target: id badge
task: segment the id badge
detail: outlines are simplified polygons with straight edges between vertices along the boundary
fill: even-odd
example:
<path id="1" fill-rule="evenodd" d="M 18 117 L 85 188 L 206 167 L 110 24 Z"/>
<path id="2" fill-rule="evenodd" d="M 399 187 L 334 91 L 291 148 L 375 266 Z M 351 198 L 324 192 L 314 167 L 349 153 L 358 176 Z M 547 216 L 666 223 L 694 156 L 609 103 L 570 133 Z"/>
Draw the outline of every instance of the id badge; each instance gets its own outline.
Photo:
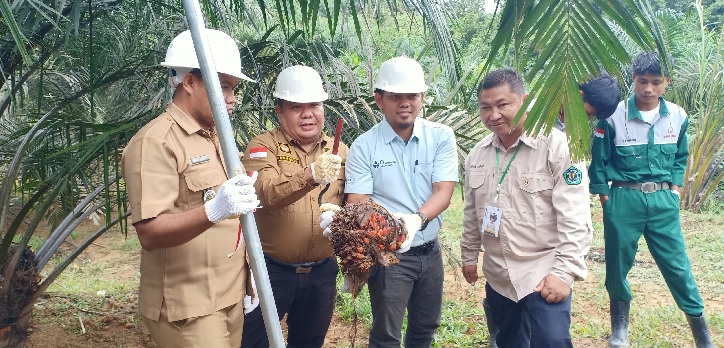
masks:
<path id="1" fill-rule="evenodd" d="M 499 231 L 503 213 L 502 209 L 496 206 L 489 204 L 487 204 L 484 211 L 484 215 L 482 219 L 481 230 L 483 234 L 495 237 L 499 237 Z"/>

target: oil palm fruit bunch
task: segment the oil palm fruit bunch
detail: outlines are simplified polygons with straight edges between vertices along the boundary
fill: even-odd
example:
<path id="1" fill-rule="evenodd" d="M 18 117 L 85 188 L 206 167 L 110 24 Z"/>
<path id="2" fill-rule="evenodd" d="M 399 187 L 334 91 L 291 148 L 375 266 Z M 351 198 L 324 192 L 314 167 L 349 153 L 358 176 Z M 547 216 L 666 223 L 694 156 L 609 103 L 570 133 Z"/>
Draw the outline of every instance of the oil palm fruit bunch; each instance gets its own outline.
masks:
<path id="1" fill-rule="evenodd" d="M 400 262 L 394 252 L 398 250 L 407 237 L 407 233 L 400 221 L 392 216 L 387 210 L 378 204 L 368 200 L 346 205 L 334 215 L 334 219 L 330 226 L 330 239 L 336 255 L 339 257 L 346 283 L 355 298 L 369 277 L 373 266 L 377 264 L 387 266 Z"/>

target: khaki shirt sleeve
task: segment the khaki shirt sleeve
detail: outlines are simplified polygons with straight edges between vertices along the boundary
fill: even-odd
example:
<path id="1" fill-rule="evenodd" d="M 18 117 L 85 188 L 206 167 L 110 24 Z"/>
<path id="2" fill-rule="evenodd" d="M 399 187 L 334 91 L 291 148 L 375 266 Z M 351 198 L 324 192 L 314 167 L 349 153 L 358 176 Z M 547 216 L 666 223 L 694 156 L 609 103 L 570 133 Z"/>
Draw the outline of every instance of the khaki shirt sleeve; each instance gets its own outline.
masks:
<path id="1" fill-rule="evenodd" d="M 150 136 L 144 136 L 128 145 L 124 150 L 123 174 L 127 189 L 131 208 L 133 223 L 155 217 L 165 212 L 172 210 L 179 193 L 179 177 L 175 155 L 163 140 Z"/>
<path id="2" fill-rule="evenodd" d="M 242 161 L 245 169 L 248 171 L 258 171 L 258 176 L 255 185 L 261 206 L 272 209 L 279 209 L 289 205 L 303 197 L 317 186 L 309 185 L 305 179 L 304 174 L 304 166 L 293 172 L 282 172 L 279 166 L 277 159 L 278 150 L 277 145 L 270 133 L 265 133 L 256 137 L 250 141 L 247 147 Z M 251 149 L 259 149 L 264 147 L 267 152 L 265 157 L 261 157 L 251 158 L 250 153 Z"/>
<path id="3" fill-rule="evenodd" d="M 476 211 L 476 199 L 470 183 L 471 174 L 469 170 L 468 162 L 477 152 L 473 151 L 466 161 L 465 166 L 464 201 L 464 209 L 463 213 L 464 217 L 462 238 L 460 243 L 461 249 L 461 258 L 463 266 L 473 265 L 477 265 L 479 254 L 481 250 L 482 240 L 482 236 L 478 224 L 478 217 Z"/>
<path id="4" fill-rule="evenodd" d="M 584 163 L 572 163 L 568 148 L 567 142 L 561 141 L 550 149 L 549 162 L 555 178 L 552 199 L 553 207 L 557 217 L 557 225 L 560 242 L 556 248 L 556 259 L 551 272 L 572 287 L 574 280 L 583 280 L 587 275 L 587 269 L 584 259 L 590 248 L 592 237 L 590 210 L 590 199 L 587 172 Z M 567 182 L 564 176 L 568 171 L 580 173 L 580 179 Z"/>

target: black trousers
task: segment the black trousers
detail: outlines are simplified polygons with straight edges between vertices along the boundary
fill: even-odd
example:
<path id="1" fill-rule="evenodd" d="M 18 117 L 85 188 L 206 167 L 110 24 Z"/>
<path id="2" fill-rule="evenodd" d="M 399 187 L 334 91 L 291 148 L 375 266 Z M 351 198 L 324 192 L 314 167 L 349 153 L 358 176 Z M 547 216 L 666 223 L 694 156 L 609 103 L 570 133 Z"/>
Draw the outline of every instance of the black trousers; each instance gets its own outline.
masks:
<path id="1" fill-rule="evenodd" d="M 486 300 L 491 310 L 494 323 L 499 330 L 496 336 L 496 344 L 501 348 L 573 348 L 570 334 L 570 316 L 572 292 L 565 301 L 557 303 L 549 303 L 537 292 L 533 292 L 516 303 L 498 293 L 486 282 Z"/>
<path id="2" fill-rule="evenodd" d="M 329 258 L 319 265 L 309 269 L 295 267 L 275 261 L 265 256 L 266 264 L 280 321 L 286 314 L 288 328 L 287 347 L 322 347 L 332 317 L 336 294 L 336 278 L 338 271 L 338 266 L 335 258 Z M 261 348 L 270 347 L 260 306 L 245 316 L 241 348 Z"/>

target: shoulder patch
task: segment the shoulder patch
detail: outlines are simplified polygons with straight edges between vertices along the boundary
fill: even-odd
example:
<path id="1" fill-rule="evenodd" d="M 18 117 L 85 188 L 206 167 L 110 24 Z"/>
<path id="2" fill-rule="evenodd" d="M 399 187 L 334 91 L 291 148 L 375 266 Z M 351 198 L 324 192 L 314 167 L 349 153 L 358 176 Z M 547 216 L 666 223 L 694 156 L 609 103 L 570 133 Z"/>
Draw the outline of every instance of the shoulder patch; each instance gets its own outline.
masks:
<path id="1" fill-rule="evenodd" d="M 267 156 L 267 149 L 263 147 L 257 147 L 259 148 L 254 148 L 250 149 L 249 153 L 249 157 L 252 158 L 266 158 Z"/>
<path id="2" fill-rule="evenodd" d="M 581 184 L 582 180 L 582 173 L 580 169 L 574 166 L 572 166 L 566 170 L 563 174 L 564 179 L 568 185 L 577 185 Z"/>

